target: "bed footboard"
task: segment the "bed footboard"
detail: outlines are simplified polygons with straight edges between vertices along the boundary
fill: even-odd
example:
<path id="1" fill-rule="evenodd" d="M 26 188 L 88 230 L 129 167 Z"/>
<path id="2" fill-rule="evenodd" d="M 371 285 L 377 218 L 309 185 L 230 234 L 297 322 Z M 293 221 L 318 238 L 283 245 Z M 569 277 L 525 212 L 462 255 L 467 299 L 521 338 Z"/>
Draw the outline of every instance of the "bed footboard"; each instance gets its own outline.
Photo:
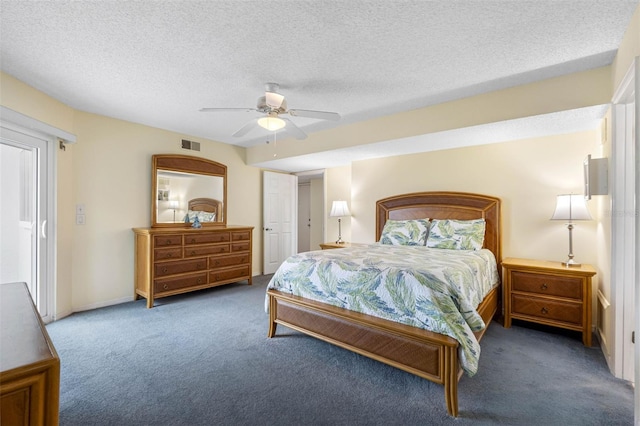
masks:
<path id="1" fill-rule="evenodd" d="M 293 296 L 273 290 L 268 290 L 270 323 L 268 336 L 273 337 L 279 324 L 395 367 L 444 386 L 445 397 L 448 413 L 453 416 L 458 415 L 457 384 L 460 370 L 457 357 L 458 342 L 450 337 L 386 320 Z"/>
<path id="2" fill-rule="evenodd" d="M 395 367 L 444 386 L 444 395 L 448 413 L 452 416 L 458 416 L 458 398 L 457 385 L 462 373 L 458 360 L 458 342 L 453 338 L 425 330 L 355 312 L 273 290 L 268 290 L 270 323 L 268 337 L 274 337 L 279 324 Z M 475 334 L 480 339 L 497 311 L 500 288 L 496 287 L 481 303 L 478 310 L 487 325 L 483 331 Z"/>

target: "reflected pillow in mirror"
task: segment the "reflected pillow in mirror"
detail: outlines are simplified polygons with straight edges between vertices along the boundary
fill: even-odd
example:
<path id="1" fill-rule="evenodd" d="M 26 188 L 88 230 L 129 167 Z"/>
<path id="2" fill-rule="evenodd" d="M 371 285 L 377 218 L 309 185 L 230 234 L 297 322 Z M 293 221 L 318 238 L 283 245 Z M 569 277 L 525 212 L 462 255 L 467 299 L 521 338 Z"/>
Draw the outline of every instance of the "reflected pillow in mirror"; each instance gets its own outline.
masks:
<path id="1" fill-rule="evenodd" d="M 196 211 L 188 210 L 188 211 L 183 220 L 185 222 L 193 222 L 196 216 L 200 222 L 215 222 L 216 213 L 212 213 L 201 211 Z"/>

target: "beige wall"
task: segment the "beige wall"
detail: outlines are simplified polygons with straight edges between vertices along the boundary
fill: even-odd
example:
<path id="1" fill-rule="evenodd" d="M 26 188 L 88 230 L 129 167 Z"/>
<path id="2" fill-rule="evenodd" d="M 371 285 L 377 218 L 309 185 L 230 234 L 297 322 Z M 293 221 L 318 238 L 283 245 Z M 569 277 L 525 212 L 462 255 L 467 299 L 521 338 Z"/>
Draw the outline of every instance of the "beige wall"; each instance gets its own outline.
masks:
<path id="1" fill-rule="evenodd" d="M 419 154 L 355 162 L 352 166 L 352 199 L 351 238 L 355 241 L 370 242 L 375 240 L 375 202 L 379 199 L 402 193 L 444 190 L 482 193 L 499 197 L 502 201 L 503 239 L 503 257 L 523 257 L 564 261 L 568 253 L 568 232 L 564 224 L 549 220 L 555 208 L 556 195 L 566 193 L 583 193 L 583 180 L 582 163 L 587 154 L 593 154 L 600 134 L 596 131 L 578 133 Z M 574 252 L 580 260 L 595 264 L 597 259 L 595 248 L 595 222 L 582 222 L 577 224 L 574 233 Z M 596 211 L 592 202 L 589 210 Z"/>
<path id="2" fill-rule="evenodd" d="M 612 86 L 614 90 L 619 86 L 635 57 L 640 56 L 640 4 L 636 9 L 628 26 L 615 58 L 612 65 Z"/>
<path id="3" fill-rule="evenodd" d="M 346 125 L 312 134 L 302 143 L 292 138 L 278 141 L 278 157 L 283 158 L 299 156 L 314 152 L 321 152 L 342 147 L 354 146 L 474 126 L 605 104 L 611 101 L 611 66 L 599 68 L 548 79 L 528 84 L 495 91 L 413 110 Z M 264 143 L 247 149 L 247 164 L 256 164 L 271 160 L 273 156 L 272 149 Z"/>
<path id="4" fill-rule="evenodd" d="M 65 151 L 57 150 L 57 264 L 56 318 L 75 311 L 92 308 L 133 299 L 133 227 L 146 227 L 150 225 L 151 169 L 151 155 L 159 153 L 176 153 L 201 156 L 226 164 L 228 168 L 228 224 L 254 226 L 253 275 L 261 274 L 261 175 L 259 169 L 245 165 L 244 149 L 224 144 L 74 110 L 5 74 L 0 74 L 1 104 L 29 116 L 77 135 L 77 144 L 67 146 Z M 201 152 L 185 151 L 179 147 L 182 138 L 201 142 Z M 86 225 L 75 225 L 75 204 L 85 204 Z"/>
<path id="5" fill-rule="evenodd" d="M 343 166 L 325 170 L 325 183 L 327 190 L 325 209 L 326 226 L 325 229 L 325 237 L 324 241 L 331 242 L 335 242 L 339 236 L 337 218 L 333 217 L 329 217 L 331 210 L 333 201 L 343 200 L 347 201 L 348 206 L 353 216 L 352 203 L 354 199 L 351 192 L 352 179 L 351 172 L 351 166 Z M 351 225 L 352 217 L 341 218 L 342 239 L 348 242 L 352 242 L 351 235 Z"/>
<path id="6" fill-rule="evenodd" d="M 254 247 L 261 247 L 260 169 L 244 165 L 243 149 L 225 144 L 213 142 L 92 114 L 77 112 L 76 133 L 79 142 L 72 147 L 73 157 L 73 184 L 74 204 L 85 204 L 86 225 L 73 227 L 73 309 L 93 307 L 105 303 L 130 299 L 133 287 L 133 235 L 131 227 L 150 227 L 151 184 L 151 155 L 161 153 L 173 153 L 200 156 L 226 164 L 228 169 L 228 224 L 247 225 L 254 226 Z M 201 152 L 185 151 L 179 147 L 182 137 L 201 142 Z M 261 269 L 260 250 L 255 250 L 253 274 L 258 274 Z"/>

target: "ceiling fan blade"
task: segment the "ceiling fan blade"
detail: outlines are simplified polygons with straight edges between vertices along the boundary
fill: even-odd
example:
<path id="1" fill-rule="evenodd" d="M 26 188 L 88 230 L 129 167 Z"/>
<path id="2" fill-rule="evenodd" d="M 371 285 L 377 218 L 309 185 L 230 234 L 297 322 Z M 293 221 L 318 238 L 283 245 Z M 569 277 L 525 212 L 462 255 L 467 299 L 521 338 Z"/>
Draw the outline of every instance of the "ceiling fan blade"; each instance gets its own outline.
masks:
<path id="1" fill-rule="evenodd" d="M 290 120 L 286 118 L 282 117 L 278 117 L 280 118 L 287 123 L 284 129 L 287 132 L 291 134 L 297 139 L 305 139 L 307 136 L 305 132 L 304 132 L 298 127 Z"/>
<path id="2" fill-rule="evenodd" d="M 240 111 L 245 112 L 258 111 L 254 108 L 202 108 L 198 111 L 203 112 L 231 112 Z"/>
<path id="3" fill-rule="evenodd" d="M 257 123 L 257 119 L 253 119 L 248 122 L 242 127 L 234 133 L 231 135 L 234 137 L 241 137 L 245 135 L 251 130 L 254 128 Z"/>
<path id="4" fill-rule="evenodd" d="M 295 116 L 311 118 L 328 120 L 337 121 L 340 119 L 340 115 L 338 113 L 332 112 L 318 111 L 308 110 L 294 109 L 290 109 L 288 112 L 290 115 Z"/>

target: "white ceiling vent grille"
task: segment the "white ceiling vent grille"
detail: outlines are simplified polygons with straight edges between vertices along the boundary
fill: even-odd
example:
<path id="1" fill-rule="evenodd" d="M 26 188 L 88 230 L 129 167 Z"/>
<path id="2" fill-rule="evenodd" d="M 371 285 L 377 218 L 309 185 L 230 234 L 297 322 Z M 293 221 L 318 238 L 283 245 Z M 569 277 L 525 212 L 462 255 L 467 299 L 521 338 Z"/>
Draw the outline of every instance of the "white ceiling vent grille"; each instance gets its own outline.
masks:
<path id="1" fill-rule="evenodd" d="M 200 143 L 183 139 L 182 142 L 182 148 L 185 149 L 197 151 L 200 151 Z"/>

